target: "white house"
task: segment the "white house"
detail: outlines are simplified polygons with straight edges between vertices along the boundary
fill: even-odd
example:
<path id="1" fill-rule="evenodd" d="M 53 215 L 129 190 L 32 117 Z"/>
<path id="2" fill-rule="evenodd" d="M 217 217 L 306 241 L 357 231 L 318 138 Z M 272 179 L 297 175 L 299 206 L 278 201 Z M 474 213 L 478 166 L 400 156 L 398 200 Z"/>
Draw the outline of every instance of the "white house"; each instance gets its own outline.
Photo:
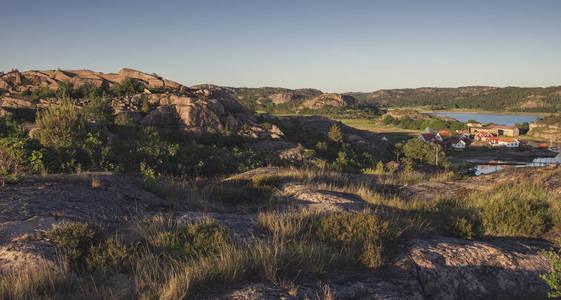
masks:
<path id="1" fill-rule="evenodd" d="M 498 141 L 498 145 L 501 146 L 512 148 L 516 148 L 520 146 L 520 141 L 517 139 L 509 139 L 505 138 L 503 139 L 499 139 Z"/>
<path id="2" fill-rule="evenodd" d="M 452 143 L 451 146 L 452 147 L 455 149 L 465 149 L 466 145 L 466 143 L 462 140 L 460 140 L 456 143 Z"/>

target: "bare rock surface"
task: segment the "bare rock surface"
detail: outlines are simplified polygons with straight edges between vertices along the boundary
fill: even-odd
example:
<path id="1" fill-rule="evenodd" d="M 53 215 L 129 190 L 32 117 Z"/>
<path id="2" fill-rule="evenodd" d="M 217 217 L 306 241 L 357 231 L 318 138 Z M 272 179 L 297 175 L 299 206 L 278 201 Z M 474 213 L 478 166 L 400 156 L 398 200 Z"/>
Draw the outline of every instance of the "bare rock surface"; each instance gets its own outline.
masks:
<path id="1" fill-rule="evenodd" d="M 323 108 L 325 106 L 341 107 L 353 105 L 357 103 L 357 100 L 353 97 L 349 95 L 346 95 L 334 93 L 325 93 L 327 94 L 322 94 L 305 101 L 301 106 L 299 110 L 308 109 L 314 109 L 314 110 Z"/>
<path id="2" fill-rule="evenodd" d="M 367 203 L 357 196 L 352 194 L 319 189 L 314 189 L 302 184 L 287 183 L 282 185 L 282 190 L 283 194 L 287 195 L 293 199 L 292 205 L 300 207 L 305 207 L 312 210 L 329 211 L 360 211 L 368 207 Z"/>
<path id="3" fill-rule="evenodd" d="M 0 222 L 28 221 L 32 218 L 48 218 L 103 222 L 113 222 L 117 218 L 132 214 L 141 216 L 168 207 L 168 202 L 141 188 L 142 180 L 137 178 L 118 176 L 107 173 L 88 173 L 86 174 L 74 174 L 35 176 L 24 177 L 20 183 L 0 187 Z M 92 187 L 93 179 L 99 180 L 98 186 Z M 9 225 L 0 225 L 1 228 Z"/>
<path id="4" fill-rule="evenodd" d="M 271 283 L 261 283 L 247 284 L 210 298 L 241 299 L 313 299 L 328 292 L 334 299 L 529 299 L 544 299 L 549 288 L 538 276 L 547 270 L 548 264 L 539 251 L 550 246 L 546 243 L 532 240 L 524 241 L 505 240 L 499 241 L 470 241 L 440 237 L 435 237 L 430 239 L 415 239 L 407 241 L 400 245 L 394 263 L 379 269 L 354 272 L 342 272 L 331 275 L 321 284 L 314 282 L 304 282 L 290 290 Z"/>
<path id="5" fill-rule="evenodd" d="M 151 88 L 159 88 L 163 87 L 176 88 L 182 88 L 180 84 L 160 77 L 154 74 L 150 74 L 127 68 L 123 68 L 117 73 L 104 73 L 87 70 L 35 70 L 22 72 L 16 71 L 0 75 L 0 88 L 12 93 L 24 91 L 36 86 L 42 86 L 57 89 L 59 84 L 64 81 L 68 81 L 76 86 L 80 86 L 87 83 L 100 87 L 105 85 L 110 86 L 127 78 L 131 78 L 136 80 L 145 86 Z"/>

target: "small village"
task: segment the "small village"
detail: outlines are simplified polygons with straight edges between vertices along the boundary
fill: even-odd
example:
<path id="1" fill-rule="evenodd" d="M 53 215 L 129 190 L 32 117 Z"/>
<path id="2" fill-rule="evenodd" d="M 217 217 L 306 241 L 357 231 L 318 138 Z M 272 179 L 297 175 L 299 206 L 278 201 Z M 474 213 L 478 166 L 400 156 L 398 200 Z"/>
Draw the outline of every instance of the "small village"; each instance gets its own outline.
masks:
<path id="1" fill-rule="evenodd" d="M 428 127 L 419 134 L 418 138 L 427 143 L 435 143 L 440 145 L 446 149 L 459 150 L 463 150 L 467 148 L 495 147 L 516 148 L 520 147 L 523 143 L 522 139 L 518 137 L 520 133 L 518 128 L 513 126 L 493 125 L 486 126 L 479 123 L 466 123 L 468 129 L 456 130 L 454 132 L 450 130 L 434 130 Z"/>

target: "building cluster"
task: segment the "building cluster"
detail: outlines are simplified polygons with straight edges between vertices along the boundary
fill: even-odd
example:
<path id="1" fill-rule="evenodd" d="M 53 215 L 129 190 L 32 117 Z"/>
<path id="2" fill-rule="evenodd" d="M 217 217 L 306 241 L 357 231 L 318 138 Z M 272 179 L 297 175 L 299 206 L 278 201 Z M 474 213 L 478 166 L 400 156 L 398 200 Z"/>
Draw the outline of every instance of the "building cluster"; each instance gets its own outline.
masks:
<path id="1" fill-rule="evenodd" d="M 436 143 L 441 145 L 446 148 L 458 149 L 461 150 L 472 144 L 472 141 L 487 143 L 489 145 L 493 147 L 502 147 L 515 148 L 519 147 L 522 139 L 516 138 L 519 134 L 518 128 L 511 126 L 491 125 L 487 126 L 477 123 L 466 123 L 469 129 L 463 130 L 456 130 L 456 134 L 452 134 L 447 130 L 436 131 L 430 128 L 426 128 L 419 136 L 420 139 L 426 143 Z"/>

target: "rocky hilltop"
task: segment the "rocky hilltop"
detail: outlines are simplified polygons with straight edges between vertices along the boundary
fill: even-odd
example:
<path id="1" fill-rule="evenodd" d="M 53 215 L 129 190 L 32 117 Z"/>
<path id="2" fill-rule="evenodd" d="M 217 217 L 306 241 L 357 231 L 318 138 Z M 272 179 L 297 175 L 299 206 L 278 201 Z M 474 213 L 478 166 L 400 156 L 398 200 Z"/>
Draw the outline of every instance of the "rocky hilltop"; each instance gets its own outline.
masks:
<path id="1" fill-rule="evenodd" d="M 249 110 L 243 102 L 250 98 L 260 103 L 265 102 L 283 104 L 294 103 L 302 109 L 319 109 L 326 105 L 340 107 L 355 104 L 354 97 L 337 94 L 323 94 L 320 90 L 307 89 L 293 90 L 278 88 L 233 88 L 206 84 L 187 87 L 175 82 L 157 76 L 130 69 L 123 69 L 114 75 L 84 70 L 77 71 L 67 70 L 59 70 L 12 72 L 1 76 L 0 81 L 6 94 L 0 96 L 0 116 L 10 114 L 26 128 L 32 130 L 36 112 L 61 103 L 61 99 L 53 96 L 55 92 L 63 82 L 70 83 L 75 89 L 85 84 L 90 84 L 103 91 L 105 99 L 109 101 L 115 113 L 128 115 L 136 124 L 158 128 L 161 132 L 172 133 L 179 131 L 200 134 L 210 131 L 219 132 L 236 131 L 239 135 L 254 141 L 265 140 L 275 140 L 281 143 L 260 143 L 257 147 L 278 151 L 298 152 L 296 143 L 286 143 L 285 135 L 277 125 L 260 126 L 265 120 Z M 386 159 L 391 156 L 386 149 L 387 145 L 375 134 L 359 131 L 339 123 L 345 134 L 345 139 L 356 147 L 380 154 L 380 158 Z M 295 121 L 300 125 L 302 130 L 326 136 L 329 129 L 336 123 L 326 118 L 299 118 Z M 126 79 L 130 79 L 140 86 L 140 90 L 124 95 L 113 95 L 110 88 Z M 50 96 L 34 98 L 27 92 L 42 86 L 53 91 Z M 89 97 L 71 99 L 73 103 L 79 107 L 83 107 L 91 101 Z"/>
<path id="2" fill-rule="evenodd" d="M 322 91 L 314 89 L 290 89 L 273 87 L 251 88 L 244 88 L 224 87 L 208 84 L 203 84 L 199 85 L 191 86 L 191 88 L 204 88 L 215 91 L 218 90 L 229 93 L 240 102 L 246 104 L 252 103 L 259 104 L 264 104 L 268 103 L 281 104 L 298 100 L 300 99 L 312 97 L 323 94 Z"/>
<path id="3" fill-rule="evenodd" d="M 53 97 L 46 97 L 38 99 L 33 99 L 25 92 L 42 86 L 56 91 L 61 83 L 68 82 L 76 89 L 85 84 L 90 84 L 102 90 L 107 91 L 114 85 L 129 79 L 144 88 L 144 92 L 125 95 L 107 95 L 116 114 L 127 114 L 137 123 L 147 126 L 151 126 L 170 132 L 176 130 L 200 133 L 210 130 L 221 131 L 228 129 L 238 129 L 245 125 L 259 132 L 255 137 L 281 137 L 278 128 L 273 128 L 273 133 L 265 131 L 257 126 L 255 116 L 245 108 L 227 91 L 212 87 L 188 88 L 178 83 L 162 78 L 155 74 L 149 74 L 130 69 L 123 69 L 116 73 L 107 74 L 85 70 L 57 70 L 16 72 L 11 72 L 0 77 L 0 86 L 6 93 L 0 97 L 0 115 L 10 114 L 22 122 L 28 122 L 27 127 L 31 126 L 35 116 L 35 112 L 54 104 L 60 104 L 61 99 Z M 87 97 L 71 100 L 79 107 L 86 105 L 91 99 Z M 141 111 L 143 104 L 150 110 Z"/>
<path id="4" fill-rule="evenodd" d="M 149 74 L 131 69 L 124 68 L 117 73 L 104 73 L 87 70 L 45 70 L 41 71 L 35 70 L 27 71 L 23 72 L 15 71 L 0 75 L 0 89 L 10 93 L 19 93 L 39 86 L 46 87 L 56 90 L 61 82 L 68 81 L 76 87 L 79 87 L 87 83 L 92 84 L 97 87 L 109 87 L 127 78 L 132 78 L 139 82 L 144 86 L 148 88 L 159 88 L 166 87 L 174 89 L 179 89 L 183 86 L 178 83 L 165 79 L 155 74 Z"/>

